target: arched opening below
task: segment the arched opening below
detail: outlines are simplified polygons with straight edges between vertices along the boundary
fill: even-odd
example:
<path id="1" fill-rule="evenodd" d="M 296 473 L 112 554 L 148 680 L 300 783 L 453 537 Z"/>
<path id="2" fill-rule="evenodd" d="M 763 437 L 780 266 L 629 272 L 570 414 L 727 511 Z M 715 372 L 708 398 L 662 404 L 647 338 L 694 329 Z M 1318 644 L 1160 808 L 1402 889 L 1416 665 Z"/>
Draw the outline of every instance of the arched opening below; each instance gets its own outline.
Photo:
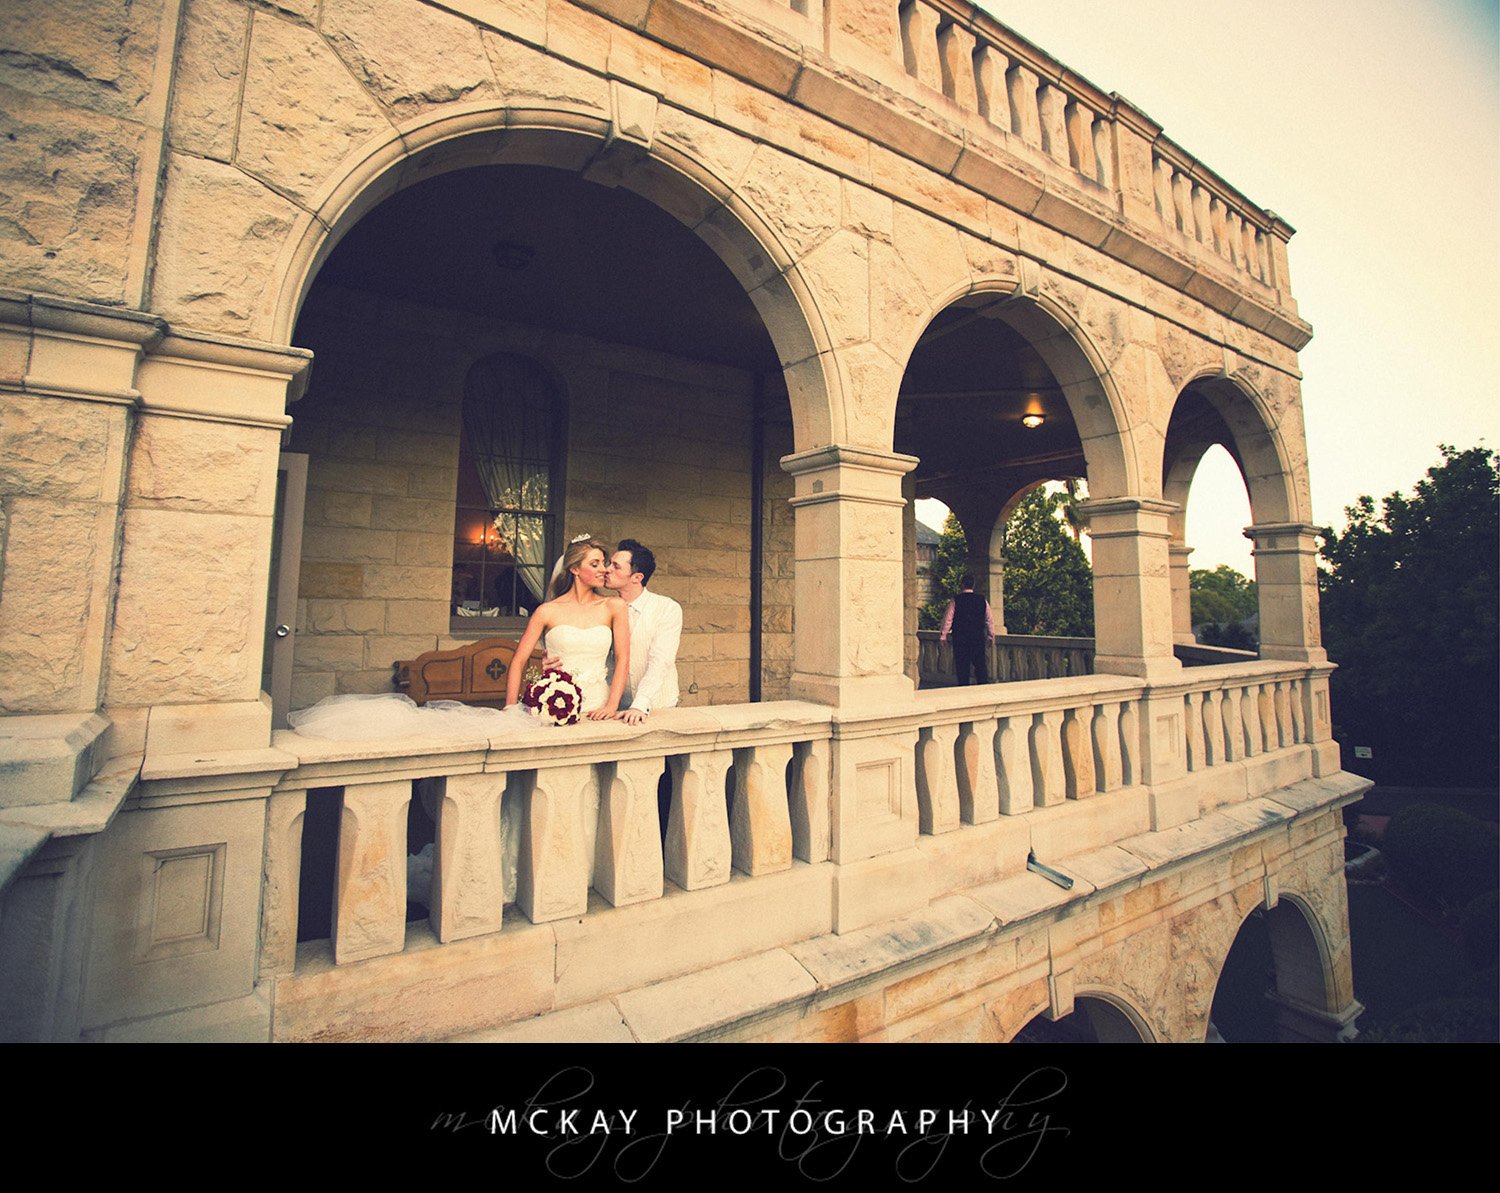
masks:
<path id="1" fill-rule="evenodd" d="M 1318 936 L 1305 911 L 1289 898 L 1283 898 L 1274 909 L 1256 908 L 1242 924 L 1224 961 L 1211 1005 L 1209 1038 L 1231 1043 L 1278 1042 L 1309 1039 L 1304 1029 L 1310 1012 L 1315 1017 L 1329 1006 L 1328 979 Z"/>
<path id="2" fill-rule="evenodd" d="M 1202 645 L 1256 652 L 1259 642 L 1259 614 L 1252 547 L 1242 531 L 1253 522 L 1248 494 L 1238 465 L 1225 447 L 1215 443 L 1204 452 L 1194 469 L 1183 512 L 1185 547 L 1192 554 L 1188 556 L 1189 626 L 1193 640 Z"/>
<path id="3" fill-rule="evenodd" d="M 1038 1014 L 1018 1031 L 1012 1043 L 1143 1043 L 1147 1039 L 1131 1016 L 1107 999 L 1090 996 L 1080 996 L 1075 999 L 1075 1011 L 1056 1020 Z"/>

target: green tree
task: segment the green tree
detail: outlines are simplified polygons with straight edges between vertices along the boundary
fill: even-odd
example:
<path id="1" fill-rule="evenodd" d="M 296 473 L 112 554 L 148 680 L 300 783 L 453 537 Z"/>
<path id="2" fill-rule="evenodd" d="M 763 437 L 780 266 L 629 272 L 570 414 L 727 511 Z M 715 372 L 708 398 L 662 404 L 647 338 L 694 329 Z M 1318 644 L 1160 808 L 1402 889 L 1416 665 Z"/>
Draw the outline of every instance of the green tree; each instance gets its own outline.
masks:
<path id="1" fill-rule="evenodd" d="M 1004 613 L 1007 629 L 1013 633 L 1088 637 L 1093 635 L 1092 573 L 1087 555 L 1065 526 L 1058 512 L 1067 500 L 1065 493 L 1038 488 L 1023 498 L 1007 522 L 1004 537 L 1005 594 Z"/>
<path id="2" fill-rule="evenodd" d="M 1344 765 L 1360 769 L 1347 746 L 1371 745 L 1376 753 L 1366 772 L 1383 781 L 1425 786 L 1447 784 L 1494 786 L 1500 776 L 1500 701 L 1497 691 L 1500 651 L 1497 612 L 1500 600 L 1500 473 L 1495 452 L 1479 446 L 1463 451 L 1442 444 L 1442 462 L 1429 469 L 1410 496 L 1394 493 L 1383 500 L 1378 516 L 1374 500 L 1365 495 L 1345 511 L 1349 522 L 1342 533 L 1324 530 L 1319 578 L 1325 647 L 1339 667 L 1331 681 L 1337 736 L 1346 743 Z"/>
<path id="3" fill-rule="evenodd" d="M 947 603 L 959 592 L 962 577 L 968 570 L 967 538 L 956 516 L 950 512 L 944 522 L 931 572 L 933 598 L 919 609 L 919 629 L 940 629 Z"/>
<path id="4" fill-rule="evenodd" d="M 1225 624 L 1242 621 L 1258 614 L 1258 600 L 1255 582 L 1227 565 L 1221 564 L 1213 570 L 1194 569 L 1190 572 L 1191 618 L 1195 627 L 1205 623 Z"/>

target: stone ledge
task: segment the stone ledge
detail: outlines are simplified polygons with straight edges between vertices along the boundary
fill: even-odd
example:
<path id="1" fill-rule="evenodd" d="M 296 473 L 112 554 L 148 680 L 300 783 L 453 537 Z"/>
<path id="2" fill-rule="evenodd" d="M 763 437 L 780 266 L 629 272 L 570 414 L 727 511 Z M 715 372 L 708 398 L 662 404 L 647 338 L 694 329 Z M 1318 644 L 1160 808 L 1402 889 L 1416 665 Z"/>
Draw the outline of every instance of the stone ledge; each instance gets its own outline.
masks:
<path id="1" fill-rule="evenodd" d="M 74 799 L 90 782 L 102 760 L 103 738 L 110 725 L 109 719 L 96 712 L 6 716 L 0 719 L 0 809 L 49 804 Z"/>
<path id="2" fill-rule="evenodd" d="M 515 1044 L 558 1043 L 637 1043 L 619 1008 L 613 1000 L 605 999 L 521 1021 L 498 1028 L 458 1036 L 447 1042 L 456 1043 L 494 1043 Z"/>
<path id="3" fill-rule="evenodd" d="M 809 1001 L 818 989 L 816 981 L 788 951 L 778 950 L 724 964 L 621 995 L 616 1001 L 634 1035 L 644 1043 L 708 1039 L 732 1026 L 737 1028 Z"/>

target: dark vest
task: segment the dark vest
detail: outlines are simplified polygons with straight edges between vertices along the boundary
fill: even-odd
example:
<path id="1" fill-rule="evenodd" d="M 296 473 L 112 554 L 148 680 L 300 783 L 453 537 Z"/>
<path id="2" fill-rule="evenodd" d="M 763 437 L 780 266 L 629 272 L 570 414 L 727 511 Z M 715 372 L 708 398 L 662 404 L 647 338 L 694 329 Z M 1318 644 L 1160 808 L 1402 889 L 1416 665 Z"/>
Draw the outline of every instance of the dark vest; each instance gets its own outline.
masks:
<path id="1" fill-rule="evenodd" d="M 954 599 L 954 615 L 950 634 L 955 640 L 978 641 L 986 637 L 986 619 L 987 603 L 984 597 L 975 592 L 960 592 Z"/>

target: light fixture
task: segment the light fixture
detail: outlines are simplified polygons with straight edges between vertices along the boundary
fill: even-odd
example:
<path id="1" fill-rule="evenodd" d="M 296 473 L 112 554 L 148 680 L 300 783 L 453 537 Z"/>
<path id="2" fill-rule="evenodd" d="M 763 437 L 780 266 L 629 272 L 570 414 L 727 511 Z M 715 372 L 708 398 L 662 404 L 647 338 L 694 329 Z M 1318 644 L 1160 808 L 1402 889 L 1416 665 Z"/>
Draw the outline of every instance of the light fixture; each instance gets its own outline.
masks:
<path id="1" fill-rule="evenodd" d="M 1038 412 L 1031 412 L 1023 415 L 1021 421 L 1023 426 L 1029 429 L 1035 429 L 1041 427 L 1045 421 L 1045 415 Z"/>

